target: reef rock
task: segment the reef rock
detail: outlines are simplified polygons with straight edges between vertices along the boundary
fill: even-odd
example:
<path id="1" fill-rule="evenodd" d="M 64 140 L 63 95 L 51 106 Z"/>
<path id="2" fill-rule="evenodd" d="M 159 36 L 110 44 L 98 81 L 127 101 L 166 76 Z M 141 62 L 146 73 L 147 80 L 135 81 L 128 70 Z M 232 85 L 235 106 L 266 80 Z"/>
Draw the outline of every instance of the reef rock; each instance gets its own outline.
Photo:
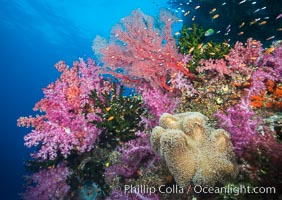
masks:
<path id="1" fill-rule="evenodd" d="M 198 185 L 212 186 L 218 182 L 224 182 L 231 178 L 235 178 L 238 172 L 237 165 L 235 161 L 232 144 L 228 133 L 222 129 L 214 129 L 208 126 L 207 123 L 208 118 L 199 112 L 188 112 L 184 113 L 172 115 L 165 112 L 160 119 L 159 125 L 153 129 L 150 139 L 151 144 L 153 148 L 165 161 L 177 184 L 182 187 L 188 187 L 191 183 Z"/>

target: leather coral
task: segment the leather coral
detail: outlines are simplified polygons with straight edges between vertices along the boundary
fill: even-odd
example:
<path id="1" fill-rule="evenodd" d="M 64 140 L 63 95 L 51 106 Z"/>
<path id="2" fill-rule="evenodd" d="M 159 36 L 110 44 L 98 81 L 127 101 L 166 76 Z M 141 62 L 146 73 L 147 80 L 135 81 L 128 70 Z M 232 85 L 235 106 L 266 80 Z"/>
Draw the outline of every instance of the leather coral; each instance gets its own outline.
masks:
<path id="1" fill-rule="evenodd" d="M 214 129 L 208 126 L 207 125 L 207 117 L 198 112 L 188 112 L 184 113 L 172 115 L 165 113 L 161 116 L 159 126 L 156 126 L 153 130 L 150 139 L 151 144 L 154 150 L 165 160 L 166 164 L 178 185 L 185 188 L 191 184 L 211 185 L 228 180 L 235 177 L 238 172 L 234 156 L 232 144 L 228 133 L 222 129 Z"/>

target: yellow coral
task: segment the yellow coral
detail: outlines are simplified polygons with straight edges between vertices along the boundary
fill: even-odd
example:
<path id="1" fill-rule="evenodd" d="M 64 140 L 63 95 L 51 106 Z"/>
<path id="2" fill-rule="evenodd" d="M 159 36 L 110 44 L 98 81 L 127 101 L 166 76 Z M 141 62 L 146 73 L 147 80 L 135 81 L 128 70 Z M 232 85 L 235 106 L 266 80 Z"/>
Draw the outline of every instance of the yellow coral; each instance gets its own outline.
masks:
<path id="1" fill-rule="evenodd" d="M 166 113 L 163 114 L 160 119 L 160 126 L 155 127 L 153 130 L 150 138 L 151 144 L 154 150 L 161 155 L 178 185 L 182 187 L 187 187 L 191 182 L 194 184 L 209 185 L 213 185 L 218 182 L 223 182 L 228 179 L 233 178 L 237 175 L 237 166 L 235 162 L 232 144 L 231 144 L 229 135 L 225 130 L 221 129 L 216 130 L 206 125 L 207 117 L 200 113 L 196 112 L 188 112 L 174 115 Z"/>

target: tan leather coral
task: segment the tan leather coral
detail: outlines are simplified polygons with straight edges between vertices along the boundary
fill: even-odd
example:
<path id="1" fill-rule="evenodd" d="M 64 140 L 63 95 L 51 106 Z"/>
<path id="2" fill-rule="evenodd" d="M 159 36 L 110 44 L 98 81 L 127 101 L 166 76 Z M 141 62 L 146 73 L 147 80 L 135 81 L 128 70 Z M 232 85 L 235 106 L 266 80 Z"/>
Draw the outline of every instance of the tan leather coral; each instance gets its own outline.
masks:
<path id="1" fill-rule="evenodd" d="M 223 182 L 237 175 L 237 167 L 234 156 L 232 144 L 228 133 L 222 129 L 214 129 L 206 125 L 208 118 L 199 112 L 188 112 L 184 113 L 172 115 L 165 112 L 160 119 L 159 125 L 153 129 L 150 139 L 153 148 L 165 161 L 177 184 L 182 187 L 186 187 L 191 184 L 212 185 L 218 182 Z"/>

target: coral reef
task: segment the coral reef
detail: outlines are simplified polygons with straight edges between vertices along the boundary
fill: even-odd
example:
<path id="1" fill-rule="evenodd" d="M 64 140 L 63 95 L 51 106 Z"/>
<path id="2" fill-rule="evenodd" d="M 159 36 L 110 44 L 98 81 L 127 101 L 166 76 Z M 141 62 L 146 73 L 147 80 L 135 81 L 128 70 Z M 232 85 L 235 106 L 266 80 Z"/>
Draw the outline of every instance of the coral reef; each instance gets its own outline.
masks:
<path id="1" fill-rule="evenodd" d="M 172 25 L 177 19 L 167 12 L 161 12 L 160 20 L 156 20 L 138 10 L 122 20 L 120 25 L 115 27 L 109 42 L 98 36 L 93 47 L 105 67 L 96 66 L 91 58 L 86 63 L 81 59 L 70 68 L 62 61 L 55 66 L 61 74 L 56 81 L 43 90 L 44 98 L 36 104 L 35 111 L 41 111 L 35 117 L 20 117 L 17 125 L 34 128 L 31 132 L 25 136 L 25 145 L 29 147 L 34 146 L 38 148 L 27 163 L 27 169 L 33 174 L 27 183 L 24 199 L 110 199 L 199 199 L 216 199 L 223 195 L 197 194 L 191 190 L 193 185 L 240 186 L 273 186 L 281 191 L 282 185 L 281 146 L 281 108 L 282 44 L 278 41 L 263 49 L 262 42 L 250 38 L 244 43 L 234 41 L 234 45 L 227 42 L 207 40 L 219 33 L 210 28 L 206 32 L 198 26 L 184 28 L 175 34 L 177 41 L 172 36 Z M 151 194 L 135 190 L 130 193 L 123 191 L 126 185 L 146 185 L 152 188 L 163 186 L 161 191 Z M 170 193 L 165 191 L 176 186 L 184 187 L 181 193 Z M 133 92 L 129 94 L 124 86 L 130 86 Z M 251 199 L 241 194 L 236 199 Z M 227 183 L 239 173 L 238 179 Z M 217 127 L 224 129 L 213 129 L 217 121 Z M 182 113 L 172 115 L 167 113 Z"/>
<path id="2" fill-rule="evenodd" d="M 237 167 L 234 161 L 234 155 L 232 149 L 232 145 L 228 133 L 222 129 L 218 129 L 216 130 L 207 126 L 207 117 L 197 112 L 189 112 L 173 115 L 166 113 L 161 116 L 160 121 L 160 126 L 155 127 L 152 132 L 150 139 L 153 148 L 165 161 L 177 184 L 182 187 L 187 187 L 191 181 L 195 184 L 209 185 L 213 185 L 219 182 L 223 182 L 229 178 L 234 178 L 237 174 Z"/>
<path id="3" fill-rule="evenodd" d="M 277 42 L 271 47 L 264 49 L 261 42 L 250 38 L 244 43 L 238 42 L 231 48 L 229 53 L 224 58 L 218 59 L 202 59 L 199 66 L 196 69 L 198 73 L 195 79 L 192 83 L 194 88 L 198 92 L 188 95 L 182 92 L 181 102 L 177 112 L 195 111 L 199 111 L 213 120 L 215 119 L 213 113 L 219 110 L 223 111 L 239 103 L 239 100 L 247 96 L 252 99 L 254 106 L 259 106 L 263 98 L 267 100 L 266 105 L 273 109 L 279 110 L 279 105 L 281 105 L 281 67 L 282 62 L 280 58 L 282 54 L 282 48 L 281 44 Z M 267 90 L 267 94 L 261 97 L 261 92 Z M 265 116 L 265 113 L 260 113 L 261 115 Z M 272 86 L 268 84 L 272 82 Z"/>

